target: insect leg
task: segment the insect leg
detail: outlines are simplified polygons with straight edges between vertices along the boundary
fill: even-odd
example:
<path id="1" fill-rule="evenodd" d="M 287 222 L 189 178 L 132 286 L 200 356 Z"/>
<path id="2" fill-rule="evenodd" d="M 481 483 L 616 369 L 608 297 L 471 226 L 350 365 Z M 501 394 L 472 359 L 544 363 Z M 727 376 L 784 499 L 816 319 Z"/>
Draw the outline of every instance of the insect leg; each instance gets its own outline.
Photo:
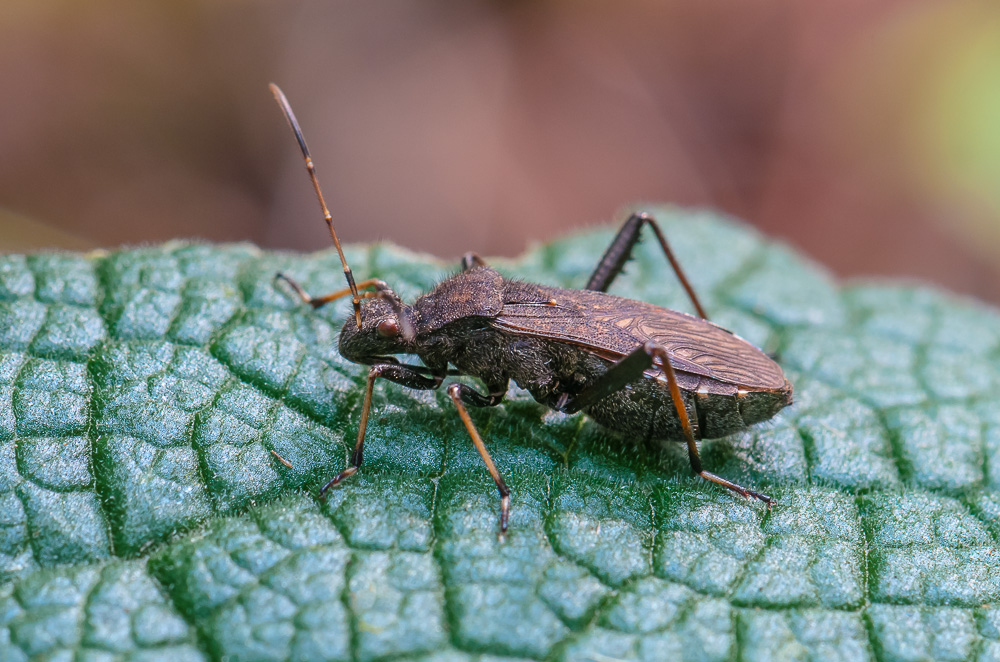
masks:
<path id="1" fill-rule="evenodd" d="M 461 269 L 463 272 L 474 268 L 487 266 L 487 263 L 477 254 L 473 252 L 467 252 L 462 258 L 461 265 Z"/>
<path id="2" fill-rule="evenodd" d="M 358 471 L 363 461 L 363 448 L 375 381 L 381 377 L 409 388 L 421 390 L 433 390 L 441 386 L 441 378 L 427 377 L 409 366 L 389 363 L 380 363 L 371 366 L 368 377 L 361 413 L 361 418 L 356 443 L 350 458 L 350 466 L 338 474 L 322 487 L 319 493 L 320 498 L 331 488 Z"/>
<path id="3" fill-rule="evenodd" d="M 282 280 L 289 285 L 303 302 L 310 305 L 314 308 L 318 308 L 332 301 L 352 294 L 351 288 L 347 288 L 319 297 L 313 297 L 306 292 L 299 283 L 282 272 L 278 272 L 275 276 L 275 280 Z M 390 289 L 384 281 L 372 278 L 357 284 L 358 289 L 374 288 L 377 292 L 368 292 L 361 296 L 361 298 L 369 298 L 376 295 L 378 291 Z"/>
<path id="4" fill-rule="evenodd" d="M 653 365 L 655 343 L 647 342 L 613 365 L 602 375 L 582 391 L 574 396 L 564 395 L 562 400 L 556 404 L 555 408 L 565 413 L 575 413 L 600 401 L 623 388 L 628 384 L 642 377 L 644 371 Z"/>
<path id="5" fill-rule="evenodd" d="M 621 272 L 639 238 L 642 227 L 648 224 L 653 230 L 667 258 L 701 318 L 708 319 L 706 314 L 658 224 L 651 216 L 644 212 L 638 212 L 631 215 L 625 222 L 597 265 L 584 289 L 605 292 L 614 280 Z"/>
<path id="6" fill-rule="evenodd" d="M 663 369 L 667 378 L 669 391 L 683 431 L 688 450 L 690 464 L 693 472 L 703 478 L 738 493 L 747 498 L 754 497 L 770 506 L 773 500 L 768 496 L 742 487 L 703 469 L 691 424 L 666 348 L 651 342 L 647 342 L 609 368 L 599 379 L 575 396 L 571 396 L 558 404 L 556 408 L 566 413 L 574 413 L 592 405 L 641 377 L 644 371 L 656 363 Z"/>
<path id="7" fill-rule="evenodd" d="M 459 383 L 454 383 L 448 386 L 448 393 L 455 405 L 476 449 L 480 455 L 496 485 L 501 498 L 500 521 L 500 533 L 502 537 L 508 528 L 510 492 L 493 461 L 465 406 L 464 402 L 480 407 L 487 406 L 494 406 L 500 403 L 506 392 L 495 392 L 487 396 L 483 396 L 470 387 Z"/>
<path id="8" fill-rule="evenodd" d="M 750 490 L 714 474 L 703 470 L 696 442 L 693 435 L 689 418 L 680 393 L 675 374 L 666 349 L 655 345 L 654 351 L 659 363 L 666 375 L 671 396 L 682 426 L 688 448 L 689 460 L 693 472 L 705 479 L 720 485 L 737 493 L 747 498 L 753 497 L 767 504 L 769 509 L 774 501 L 769 496 Z"/>

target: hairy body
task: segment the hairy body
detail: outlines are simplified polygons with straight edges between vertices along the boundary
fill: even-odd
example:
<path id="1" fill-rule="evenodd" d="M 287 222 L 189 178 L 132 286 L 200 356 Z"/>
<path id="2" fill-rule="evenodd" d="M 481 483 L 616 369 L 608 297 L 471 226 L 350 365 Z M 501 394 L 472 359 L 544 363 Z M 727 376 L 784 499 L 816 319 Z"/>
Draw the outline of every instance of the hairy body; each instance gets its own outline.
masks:
<path id="1" fill-rule="evenodd" d="M 489 396 L 502 398 L 510 380 L 530 392 L 539 403 L 564 412 L 568 403 L 637 347 L 650 340 L 667 348 L 695 439 L 714 438 L 729 435 L 768 419 L 791 402 L 791 386 L 778 366 L 756 347 L 711 322 L 676 311 L 596 291 L 562 289 L 507 279 L 484 265 L 452 276 L 408 307 L 415 335 L 412 348 L 434 375 L 444 378 L 451 365 L 459 372 L 483 380 Z M 639 378 L 582 411 L 611 430 L 646 439 L 684 442 L 685 436 L 662 369 L 652 366 Z M 342 349 L 356 341 L 349 324 L 341 341 Z M 365 348 L 368 357 L 376 353 L 378 348 Z"/>

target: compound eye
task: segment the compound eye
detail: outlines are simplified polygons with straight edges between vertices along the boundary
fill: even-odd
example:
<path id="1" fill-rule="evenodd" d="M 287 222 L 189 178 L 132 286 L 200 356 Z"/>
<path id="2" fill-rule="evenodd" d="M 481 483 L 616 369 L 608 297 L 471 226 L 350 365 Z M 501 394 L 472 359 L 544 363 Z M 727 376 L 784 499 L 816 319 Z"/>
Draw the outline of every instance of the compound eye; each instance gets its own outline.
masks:
<path id="1" fill-rule="evenodd" d="M 378 323 L 376 331 L 381 337 L 390 338 L 398 336 L 400 331 L 398 322 L 394 319 L 384 319 Z"/>

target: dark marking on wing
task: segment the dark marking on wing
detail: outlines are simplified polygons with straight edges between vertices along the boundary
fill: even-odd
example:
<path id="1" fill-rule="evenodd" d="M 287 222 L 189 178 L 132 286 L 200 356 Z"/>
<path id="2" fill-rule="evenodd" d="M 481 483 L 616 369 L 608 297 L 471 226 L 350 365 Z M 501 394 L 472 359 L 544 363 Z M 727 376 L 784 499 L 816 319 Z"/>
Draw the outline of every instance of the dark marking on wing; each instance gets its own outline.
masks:
<path id="1" fill-rule="evenodd" d="M 666 346 L 675 369 L 751 389 L 782 389 L 786 381 L 781 368 L 758 348 L 723 328 L 694 316 L 638 301 L 586 290 L 564 290 L 517 282 L 507 289 L 504 305 L 492 324 L 509 332 L 567 342 L 585 347 L 610 360 L 617 360 L 648 340 Z"/>

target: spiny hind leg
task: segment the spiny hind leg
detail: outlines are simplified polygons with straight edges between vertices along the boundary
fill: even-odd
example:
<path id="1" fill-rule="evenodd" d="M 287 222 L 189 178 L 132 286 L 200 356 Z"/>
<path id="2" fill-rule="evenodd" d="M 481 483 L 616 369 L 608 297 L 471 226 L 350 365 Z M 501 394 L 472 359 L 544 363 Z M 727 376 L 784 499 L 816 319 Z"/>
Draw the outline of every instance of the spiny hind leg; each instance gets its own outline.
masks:
<path id="1" fill-rule="evenodd" d="M 641 228 L 645 225 L 651 226 L 667 258 L 679 280 L 692 302 L 699 316 L 704 319 L 708 318 L 701 304 L 655 219 L 645 212 L 635 212 L 627 219 L 602 257 L 584 289 L 606 292 L 614 280 L 622 271 L 640 237 Z"/>
<path id="2" fill-rule="evenodd" d="M 745 498 L 753 497 L 765 503 L 769 510 L 773 503 L 772 499 L 767 495 L 748 489 L 703 469 L 696 441 L 693 434 L 691 423 L 678 386 L 675 373 L 669 359 L 669 356 L 665 348 L 657 347 L 656 352 L 660 365 L 667 377 L 671 397 L 678 415 L 688 448 L 689 461 L 692 471 L 704 479 L 713 482 L 739 494 Z"/>
<path id="3" fill-rule="evenodd" d="M 693 472 L 703 478 L 733 491 L 747 498 L 753 497 L 762 501 L 770 507 L 774 501 L 768 496 L 746 488 L 704 470 L 702 466 L 690 419 L 666 348 L 653 342 L 646 342 L 613 365 L 599 378 L 576 396 L 566 396 L 555 408 L 567 413 L 574 413 L 586 408 L 621 390 L 628 384 L 642 378 L 645 371 L 656 364 L 660 367 L 667 378 L 669 391 L 687 444 L 690 464 Z"/>

